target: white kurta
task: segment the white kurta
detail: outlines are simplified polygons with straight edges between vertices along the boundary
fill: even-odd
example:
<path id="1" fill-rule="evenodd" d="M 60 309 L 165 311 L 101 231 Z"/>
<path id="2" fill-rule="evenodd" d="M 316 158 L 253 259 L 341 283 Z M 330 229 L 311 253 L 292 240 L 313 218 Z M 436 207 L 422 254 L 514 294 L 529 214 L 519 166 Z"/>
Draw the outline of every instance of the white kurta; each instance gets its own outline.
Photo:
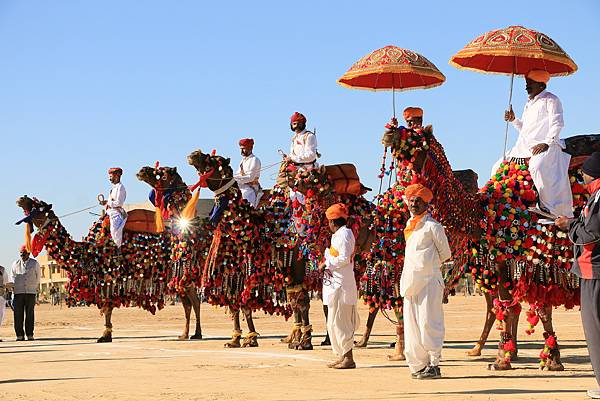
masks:
<path id="1" fill-rule="evenodd" d="M 258 204 L 262 195 L 261 188 L 259 182 L 261 166 L 260 159 L 253 154 L 248 155 L 250 156 L 243 157 L 237 170 L 234 177 L 240 189 L 243 198 L 247 200 L 253 207 L 257 207 Z"/>
<path id="2" fill-rule="evenodd" d="M 405 342 L 405 353 L 409 367 L 412 373 L 418 372 L 428 365 L 437 366 L 440 360 L 445 330 L 442 304 L 444 285 L 440 264 L 451 257 L 450 247 L 442 225 L 427 214 L 419 222 L 406 242 L 405 259 L 400 284 L 400 293 L 404 297 L 403 310 Z"/>
<path id="3" fill-rule="evenodd" d="M 325 254 L 326 267 L 323 284 L 323 303 L 328 306 L 327 328 L 331 341 L 333 353 L 340 357 L 352 349 L 355 331 L 359 325 L 359 318 L 356 308 L 358 293 L 354 273 L 353 255 L 355 246 L 355 239 L 351 229 L 342 226 L 333 235 L 331 241 L 331 248 L 326 249 Z M 334 249 L 338 252 L 338 256 L 332 256 L 330 249 Z"/>
<path id="4" fill-rule="evenodd" d="M 506 156 L 516 158 L 529 158 L 529 169 L 533 181 L 538 191 L 540 204 L 556 216 L 561 216 L 573 217 L 572 195 L 568 173 L 570 155 L 562 151 L 564 147 L 564 142 L 560 140 L 560 132 L 564 125 L 562 104 L 554 94 L 546 91 L 542 92 L 526 103 L 521 119 L 515 118 L 512 123 L 520 134 L 515 145 Z M 532 154 L 531 148 L 540 143 L 546 143 L 549 147 L 547 151 L 537 155 Z"/>
<path id="5" fill-rule="evenodd" d="M 123 231 L 127 218 L 127 214 L 123 207 L 126 199 L 126 190 L 122 183 L 113 184 L 111 189 L 106 207 L 106 213 L 108 214 L 110 221 L 111 238 L 119 248 L 122 244 L 122 239 Z"/>
<path id="6" fill-rule="evenodd" d="M 317 140 L 315 134 L 304 129 L 301 133 L 294 133 L 291 144 L 289 156 L 294 163 L 305 164 L 309 167 L 316 167 L 317 151 Z"/>

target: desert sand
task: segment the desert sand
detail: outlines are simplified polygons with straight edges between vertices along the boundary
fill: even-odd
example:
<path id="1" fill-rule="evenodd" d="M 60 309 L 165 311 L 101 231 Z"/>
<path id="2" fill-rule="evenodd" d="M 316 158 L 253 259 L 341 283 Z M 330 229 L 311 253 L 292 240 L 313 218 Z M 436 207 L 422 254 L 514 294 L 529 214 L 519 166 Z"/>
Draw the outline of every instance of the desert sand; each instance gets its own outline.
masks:
<path id="1" fill-rule="evenodd" d="M 441 367 L 444 378 L 432 381 L 411 380 L 405 362 L 387 362 L 388 345 L 394 338 L 394 326 L 381 315 L 377 319 L 368 348 L 354 351 L 358 369 L 343 371 L 328 369 L 324 364 L 333 358 L 330 347 L 317 346 L 323 340 L 324 326 L 321 303 L 315 300 L 312 304 L 312 318 L 315 334 L 313 351 L 292 351 L 278 341 L 290 330 L 290 323 L 277 316 L 255 315 L 260 347 L 249 349 L 224 349 L 223 344 L 231 335 L 231 320 L 223 310 L 202 304 L 203 341 L 176 341 L 183 327 L 183 310 L 180 305 L 168 306 L 155 316 L 136 308 L 116 310 L 113 315 L 114 339 L 112 343 L 98 344 L 94 341 L 101 334 L 103 322 L 98 309 L 90 307 L 68 308 L 42 304 L 36 308 L 36 340 L 32 342 L 15 342 L 12 313 L 9 309 L 1 331 L 0 400 L 245 400 L 484 400 L 586 400 L 585 390 L 596 386 L 588 356 L 578 311 L 555 310 L 555 325 L 565 366 L 565 372 L 548 372 L 538 370 L 538 355 L 543 345 L 541 323 L 533 335 L 526 337 L 524 313 L 521 317 L 519 360 L 510 372 L 487 371 L 487 364 L 493 362 L 498 335 L 495 329 L 481 357 L 467 357 L 466 352 L 479 337 L 484 317 L 484 301 L 482 296 L 458 296 L 451 298 L 445 309 L 447 335 Z M 368 311 L 361 305 L 361 331 Z"/>

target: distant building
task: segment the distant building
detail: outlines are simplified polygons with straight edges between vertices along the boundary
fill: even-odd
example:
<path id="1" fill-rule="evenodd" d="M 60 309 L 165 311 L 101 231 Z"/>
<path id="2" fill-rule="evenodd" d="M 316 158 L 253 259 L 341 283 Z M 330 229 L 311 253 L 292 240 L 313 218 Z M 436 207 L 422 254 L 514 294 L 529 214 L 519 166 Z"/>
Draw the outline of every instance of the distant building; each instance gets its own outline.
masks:
<path id="1" fill-rule="evenodd" d="M 50 258 L 46 253 L 37 257 L 36 259 L 40 265 L 41 271 L 41 275 L 39 292 L 49 298 L 50 290 L 53 286 L 59 289 L 61 294 L 65 292 L 64 286 L 68 280 L 66 271 L 60 268 L 54 260 Z"/>

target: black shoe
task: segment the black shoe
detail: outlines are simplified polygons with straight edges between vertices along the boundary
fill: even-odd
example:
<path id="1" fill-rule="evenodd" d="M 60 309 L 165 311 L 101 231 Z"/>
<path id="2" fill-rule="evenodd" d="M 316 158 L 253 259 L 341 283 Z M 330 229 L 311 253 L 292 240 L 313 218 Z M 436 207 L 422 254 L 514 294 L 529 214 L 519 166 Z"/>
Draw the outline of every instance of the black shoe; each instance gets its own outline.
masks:
<path id="1" fill-rule="evenodd" d="M 17 336 L 16 341 L 25 341 L 25 338 L 23 337 L 18 337 Z"/>
<path id="2" fill-rule="evenodd" d="M 439 367 L 440 366 L 428 366 L 425 370 L 417 376 L 417 379 L 438 379 L 442 377 L 441 375 L 441 371 Z"/>
<path id="3" fill-rule="evenodd" d="M 410 374 L 413 379 L 417 379 L 420 374 L 424 372 L 428 369 L 428 366 L 427 366 L 422 369 L 416 372 Z"/>
<path id="4" fill-rule="evenodd" d="M 27 341 L 34 341 L 35 340 L 33 336 L 28 336 L 27 339 Z"/>
<path id="5" fill-rule="evenodd" d="M 326 337 L 320 344 L 320 346 L 330 346 L 331 344 L 329 337 Z"/>

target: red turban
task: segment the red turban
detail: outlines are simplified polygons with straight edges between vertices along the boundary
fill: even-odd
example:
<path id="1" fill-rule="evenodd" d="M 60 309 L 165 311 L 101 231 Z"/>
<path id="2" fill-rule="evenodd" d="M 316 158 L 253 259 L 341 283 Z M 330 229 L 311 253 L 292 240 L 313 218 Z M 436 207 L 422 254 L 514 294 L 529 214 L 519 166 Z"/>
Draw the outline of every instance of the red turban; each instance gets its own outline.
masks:
<path id="1" fill-rule="evenodd" d="M 239 146 L 242 147 L 253 147 L 254 145 L 254 140 L 251 138 L 244 138 L 239 141 Z"/>
<path id="2" fill-rule="evenodd" d="M 341 203 L 337 203 L 329 207 L 326 211 L 326 215 L 327 219 L 332 220 L 334 220 L 340 218 L 347 218 L 348 216 L 348 211 L 347 206 Z"/>
<path id="3" fill-rule="evenodd" d="M 26 245 L 22 245 L 20 248 L 20 253 L 25 252 L 30 252 L 27 249 Z"/>
<path id="4" fill-rule="evenodd" d="M 302 114 L 298 112 L 295 112 L 291 117 L 291 123 L 296 122 L 301 122 L 306 124 L 307 120 L 305 116 Z"/>
<path id="5" fill-rule="evenodd" d="M 536 82 L 542 83 L 546 83 L 550 80 L 550 75 L 547 71 L 543 70 L 531 70 L 524 76 Z"/>
<path id="6" fill-rule="evenodd" d="M 421 108 L 415 107 L 408 107 L 404 110 L 403 115 L 404 119 L 406 120 L 410 118 L 419 117 L 423 118 L 423 111 Z"/>
<path id="7" fill-rule="evenodd" d="M 413 197 L 418 197 L 427 203 L 430 203 L 433 198 L 433 194 L 431 190 L 421 184 L 413 184 L 406 187 L 405 192 L 405 198 L 410 199 Z"/>
<path id="8" fill-rule="evenodd" d="M 121 175 L 123 174 L 123 170 L 121 168 L 117 167 L 112 167 L 114 168 L 110 168 L 108 171 L 109 174 L 116 174 Z"/>

